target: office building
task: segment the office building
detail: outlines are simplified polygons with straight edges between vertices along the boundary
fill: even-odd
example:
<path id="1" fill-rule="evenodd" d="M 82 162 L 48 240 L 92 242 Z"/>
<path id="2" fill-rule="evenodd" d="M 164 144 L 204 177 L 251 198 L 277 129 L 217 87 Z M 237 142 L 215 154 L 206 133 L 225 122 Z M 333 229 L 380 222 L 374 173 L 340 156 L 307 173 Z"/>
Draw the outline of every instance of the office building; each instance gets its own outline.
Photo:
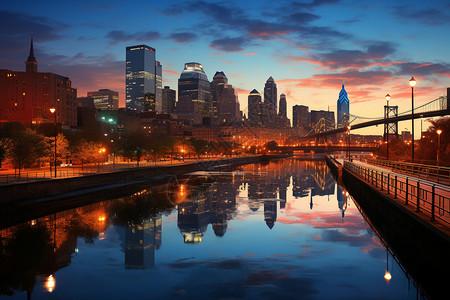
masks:
<path id="1" fill-rule="evenodd" d="M 231 84 L 228 84 L 228 80 L 226 76 L 223 72 L 216 72 L 216 73 L 211 84 L 212 102 L 213 124 L 220 125 L 228 125 L 232 123 L 236 124 L 236 123 L 240 121 L 240 107 L 237 94 L 235 90 Z"/>
<path id="2" fill-rule="evenodd" d="M 264 103 L 268 105 L 268 109 L 276 113 L 277 109 L 277 86 L 273 78 L 270 76 L 266 82 L 265 84 L 264 91 Z"/>
<path id="3" fill-rule="evenodd" d="M 38 72 L 38 63 L 34 54 L 33 38 L 31 38 L 29 56 L 25 64 L 26 65 L 25 72 L 0 69 L 0 111 L 0 121 L 16 121 L 26 124 L 54 123 L 55 117 L 50 111 L 50 108 L 56 108 L 56 121 L 64 128 L 77 127 L 77 90 L 72 87 L 70 78 L 49 72 Z"/>
<path id="4" fill-rule="evenodd" d="M 296 128 L 308 129 L 310 126 L 311 120 L 308 106 L 300 105 L 296 105 L 294 106 L 293 107 L 293 127 Z"/>
<path id="5" fill-rule="evenodd" d="M 186 63 L 178 81 L 178 101 L 182 101 L 187 102 L 188 98 L 196 105 L 188 105 L 194 109 L 198 109 L 198 112 L 202 119 L 202 123 L 209 123 L 212 117 L 211 110 L 211 101 L 210 84 L 201 64 L 194 62 Z M 197 112 L 192 111 L 193 114 L 197 114 Z"/>
<path id="6" fill-rule="evenodd" d="M 162 88 L 162 113 L 172 113 L 175 111 L 176 95 L 176 91 L 169 88 L 171 87 L 165 85 L 163 90 Z"/>
<path id="7" fill-rule="evenodd" d="M 159 93 L 158 88 L 162 89 L 162 68 L 160 63 L 156 61 L 155 49 L 146 45 L 138 45 L 126 47 L 126 108 L 140 112 L 141 111 L 155 111 L 162 110 L 162 94 Z"/>
<path id="8" fill-rule="evenodd" d="M 280 96 L 279 107 L 279 116 L 281 116 L 287 118 L 287 104 L 286 97 L 284 93 L 283 92 Z"/>
<path id="9" fill-rule="evenodd" d="M 255 89 L 253 89 L 250 93 L 248 97 L 248 119 L 251 125 L 254 126 L 258 127 L 262 125 L 262 112 L 263 104 L 261 100 L 261 96 L 259 92 Z"/>
<path id="10" fill-rule="evenodd" d="M 119 105 L 119 93 L 108 89 L 100 89 L 99 91 L 89 92 L 88 91 L 87 96 L 92 98 L 94 103 L 95 108 L 103 110 L 117 110 Z"/>
<path id="11" fill-rule="evenodd" d="M 337 122 L 338 128 L 343 127 L 345 127 L 349 125 L 349 99 L 346 91 L 344 87 L 344 81 L 342 84 L 342 88 L 339 94 L 339 97 L 337 103 Z"/>

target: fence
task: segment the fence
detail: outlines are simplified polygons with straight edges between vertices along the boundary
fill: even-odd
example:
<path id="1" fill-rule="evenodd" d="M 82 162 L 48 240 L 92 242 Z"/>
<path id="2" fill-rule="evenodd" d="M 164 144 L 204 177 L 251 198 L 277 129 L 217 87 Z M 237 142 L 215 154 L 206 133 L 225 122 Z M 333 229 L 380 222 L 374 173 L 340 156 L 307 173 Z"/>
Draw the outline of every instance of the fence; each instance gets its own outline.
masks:
<path id="1" fill-rule="evenodd" d="M 382 172 L 365 167 L 351 162 L 345 161 L 344 168 L 384 192 L 394 197 L 392 198 L 402 200 L 405 205 L 413 206 L 417 212 L 423 212 L 430 216 L 431 221 L 438 219 L 442 221 L 448 226 L 450 225 L 450 189 L 441 185 L 431 184 L 427 184 L 417 179 L 401 175 L 395 175 L 388 172 Z"/>
<path id="2" fill-rule="evenodd" d="M 399 162 L 395 161 L 372 159 L 367 159 L 367 162 L 371 164 L 390 168 L 394 172 L 396 172 L 432 181 L 449 185 L 450 183 L 450 168 L 446 167 L 428 165 L 411 163 Z"/>

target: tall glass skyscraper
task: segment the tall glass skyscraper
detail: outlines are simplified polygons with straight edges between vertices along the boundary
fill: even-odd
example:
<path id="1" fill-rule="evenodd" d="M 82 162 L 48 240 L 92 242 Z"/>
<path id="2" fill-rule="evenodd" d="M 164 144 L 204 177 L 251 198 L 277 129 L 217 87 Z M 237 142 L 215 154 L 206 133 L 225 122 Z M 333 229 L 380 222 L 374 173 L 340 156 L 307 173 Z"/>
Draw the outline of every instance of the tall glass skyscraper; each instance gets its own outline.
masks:
<path id="1" fill-rule="evenodd" d="M 146 45 L 138 45 L 126 47 L 126 107 L 133 110 L 142 111 L 161 111 L 162 107 L 161 103 L 162 99 L 157 91 L 158 86 L 162 89 L 162 69 L 160 64 L 155 59 L 155 49 Z"/>
<path id="2" fill-rule="evenodd" d="M 210 83 L 203 69 L 201 64 L 195 62 L 191 62 L 185 64 L 183 72 L 182 72 L 178 81 L 178 99 L 184 98 L 188 98 L 198 105 L 198 110 L 203 118 L 212 118 L 211 106 L 211 102 Z"/>
<path id="3" fill-rule="evenodd" d="M 337 120 L 338 128 L 341 127 L 345 127 L 349 125 L 349 115 L 348 117 L 349 111 L 349 101 L 347 93 L 344 87 L 344 81 L 342 84 L 342 88 L 339 94 L 339 97 L 337 103 Z"/>
<path id="4" fill-rule="evenodd" d="M 268 108 L 276 114 L 277 110 L 277 85 L 271 75 L 266 82 L 265 84 L 264 91 L 264 101 L 268 106 Z"/>

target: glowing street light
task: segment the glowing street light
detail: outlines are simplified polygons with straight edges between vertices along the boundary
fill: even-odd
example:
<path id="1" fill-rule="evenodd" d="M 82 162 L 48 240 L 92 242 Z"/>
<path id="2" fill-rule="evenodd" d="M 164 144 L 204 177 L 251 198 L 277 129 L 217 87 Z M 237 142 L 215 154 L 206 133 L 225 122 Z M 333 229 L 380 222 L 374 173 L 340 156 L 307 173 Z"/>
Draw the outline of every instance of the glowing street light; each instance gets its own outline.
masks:
<path id="1" fill-rule="evenodd" d="M 440 138 L 442 131 L 443 130 L 439 129 L 436 131 L 438 135 L 438 142 L 437 157 L 437 165 L 439 165 L 440 144 Z"/>
<path id="2" fill-rule="evenodd" d="M 57 138 L 57 133 L 56 120 L 57 122 L 56 109 L 54 108 L 50 108 L 50 111 L 53 115 L 54 113 L 54 176 L 56 179 L 57 175 Z"/>
<path id="3" fill-rule="evenodd" d="M 412 112 L 411 110 L 412 118 L 412 134 L 411 151 L 411 158 L 413 163 L 414 161 L 414 87 L 416 84 L 417 83 L 413 76 L 409 81 L 410 87 L 411 85 L 412 95 Z"/>

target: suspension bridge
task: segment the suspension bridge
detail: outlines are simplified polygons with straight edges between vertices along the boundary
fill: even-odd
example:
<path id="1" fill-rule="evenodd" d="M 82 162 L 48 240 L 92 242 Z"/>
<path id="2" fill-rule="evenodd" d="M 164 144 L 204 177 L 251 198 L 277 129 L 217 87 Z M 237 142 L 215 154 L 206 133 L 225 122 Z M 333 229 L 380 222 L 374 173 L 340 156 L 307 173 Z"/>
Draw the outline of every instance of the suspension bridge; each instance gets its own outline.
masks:
<path id="1" fill-rule="evenodd" d="M 348 114 L 347 117 L 352 130 L 383 124 L 394 123 L 407 120 L 433 117 L 450 115 L 450 107 L 448 104 L 448 99 L 450 96 L 450 87 L 447 90 L 447 96 L 442 96 L 432 100 L 424 104 L 414 108 L 414 113 L 412 113 L 412 109 L 408 110 L 386 119 L 384 116 L 371 118 Z M 322 118 L 311 130 L 304 138 L 313 138 L 322 137 L 348 131 L 347 127 L 336 128 L 334 121 Z"/>

